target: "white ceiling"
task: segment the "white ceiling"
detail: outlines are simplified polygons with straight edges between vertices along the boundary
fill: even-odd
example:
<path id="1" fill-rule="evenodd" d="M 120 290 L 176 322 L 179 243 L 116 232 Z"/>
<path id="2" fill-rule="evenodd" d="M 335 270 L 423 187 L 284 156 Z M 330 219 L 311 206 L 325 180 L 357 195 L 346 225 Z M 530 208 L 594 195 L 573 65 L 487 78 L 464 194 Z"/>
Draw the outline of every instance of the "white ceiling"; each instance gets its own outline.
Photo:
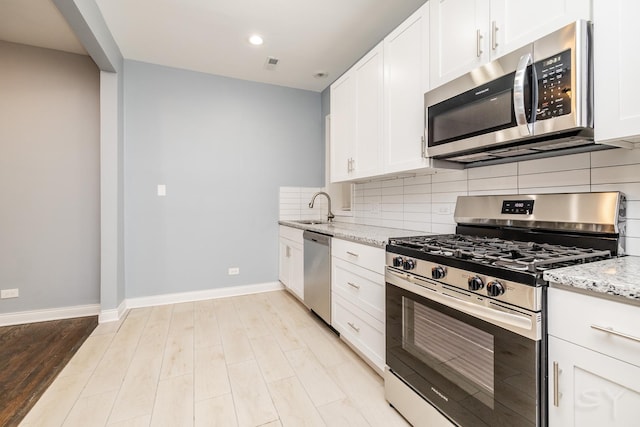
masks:
<path id="1" fill-rule="evenodd" d="M 425 0 L 132 0 L 95 0 L 124 57 L 140 61 L 260 82 L 316 91 L 324 89 L 410 14 L 423 4 Z M 0 39 L 15 42 L 79 53 L 86 53 L 50 0 L 0 0 Z M 265 41 L 262 46 L 251 46 L 247 38 L 254 33 L 262 35 Z M 264 68 L 267 56 L 279 58 L 279 64 L 272 70 Z M 319 79 L 313 76 L 319 72 L 329 73 L 327 78 Z"/>

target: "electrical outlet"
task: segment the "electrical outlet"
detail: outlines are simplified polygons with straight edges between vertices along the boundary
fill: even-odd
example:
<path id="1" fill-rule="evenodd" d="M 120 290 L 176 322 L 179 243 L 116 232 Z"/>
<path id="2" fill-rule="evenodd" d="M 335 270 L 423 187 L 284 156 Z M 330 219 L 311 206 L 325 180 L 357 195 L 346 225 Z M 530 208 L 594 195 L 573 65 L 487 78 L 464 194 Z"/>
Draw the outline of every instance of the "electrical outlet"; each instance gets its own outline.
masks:
<path id="1" fill-rule="evenodd" d="M 14 298 L 18 298 L 19 296 L 19 289 L 15 288 L 16 289 L 5 289 L 0 291 L 0 297 L 1 299 Z"/>
<path id="2" fill-rule="evenodd" d="M 160 185 L 157 185 L 157 195 L 162 197 L 166 196 L 166 185 L 162 184 L 158 184 Z"/>
<path id="3" fill-rule="evenodd" d="M 240 269 L 237 267 L 232 267 L 228 269 L 228 275 L 239 275 L 240 273 Z"/>

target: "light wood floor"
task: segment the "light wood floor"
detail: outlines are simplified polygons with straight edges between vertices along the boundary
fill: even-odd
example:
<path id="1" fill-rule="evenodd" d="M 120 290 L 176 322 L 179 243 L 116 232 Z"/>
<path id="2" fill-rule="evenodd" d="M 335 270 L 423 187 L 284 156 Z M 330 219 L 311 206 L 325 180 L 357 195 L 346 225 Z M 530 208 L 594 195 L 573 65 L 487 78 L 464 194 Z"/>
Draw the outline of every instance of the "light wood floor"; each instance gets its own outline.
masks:
<path id="1" fill-rule="evenodd" d="M 405 426 L 409 425 L 384 401 L 382 379 L 334 334 L 284 290 L 245 296 L 131 310 L 123 321 L 99 325 L 58 377 L 24 419 L 21 426 L 272 426 Z"/>

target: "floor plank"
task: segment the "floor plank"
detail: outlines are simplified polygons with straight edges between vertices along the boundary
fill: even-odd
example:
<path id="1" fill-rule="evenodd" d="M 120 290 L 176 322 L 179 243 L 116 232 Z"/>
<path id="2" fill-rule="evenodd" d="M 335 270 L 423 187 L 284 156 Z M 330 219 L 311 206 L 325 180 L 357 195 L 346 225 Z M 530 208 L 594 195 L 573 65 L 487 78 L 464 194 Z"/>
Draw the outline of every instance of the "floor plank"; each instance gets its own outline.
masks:
<path id="1" fill-rule="evenodd" d="M 0 426 L 17 426 L 47 388 L 97 326 L 97 316 L 0 327 L 0 397 Z"/>

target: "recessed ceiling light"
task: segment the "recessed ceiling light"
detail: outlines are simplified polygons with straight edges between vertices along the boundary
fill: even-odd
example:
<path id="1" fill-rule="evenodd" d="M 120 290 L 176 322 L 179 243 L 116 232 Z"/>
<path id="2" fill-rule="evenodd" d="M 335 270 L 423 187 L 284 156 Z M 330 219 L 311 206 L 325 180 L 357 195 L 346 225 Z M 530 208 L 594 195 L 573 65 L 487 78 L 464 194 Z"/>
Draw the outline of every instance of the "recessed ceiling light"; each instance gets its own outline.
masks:
<path id="1" fill-rule="evenodd" d="M 252 45 L 256 45 L 256 46 L 264 44 L 263 43 L 263 38 L 259 35 L 255 34 L 255 35 L 250 36 L 249 41 Z"/>
<path id="2" fill-rule="evenodd" d="M 314 72 L 313 77 L 319 79 L 326 78 L 328 75 L 328 73 L 324 71 L 319 71 L 315 73 Z"/>

